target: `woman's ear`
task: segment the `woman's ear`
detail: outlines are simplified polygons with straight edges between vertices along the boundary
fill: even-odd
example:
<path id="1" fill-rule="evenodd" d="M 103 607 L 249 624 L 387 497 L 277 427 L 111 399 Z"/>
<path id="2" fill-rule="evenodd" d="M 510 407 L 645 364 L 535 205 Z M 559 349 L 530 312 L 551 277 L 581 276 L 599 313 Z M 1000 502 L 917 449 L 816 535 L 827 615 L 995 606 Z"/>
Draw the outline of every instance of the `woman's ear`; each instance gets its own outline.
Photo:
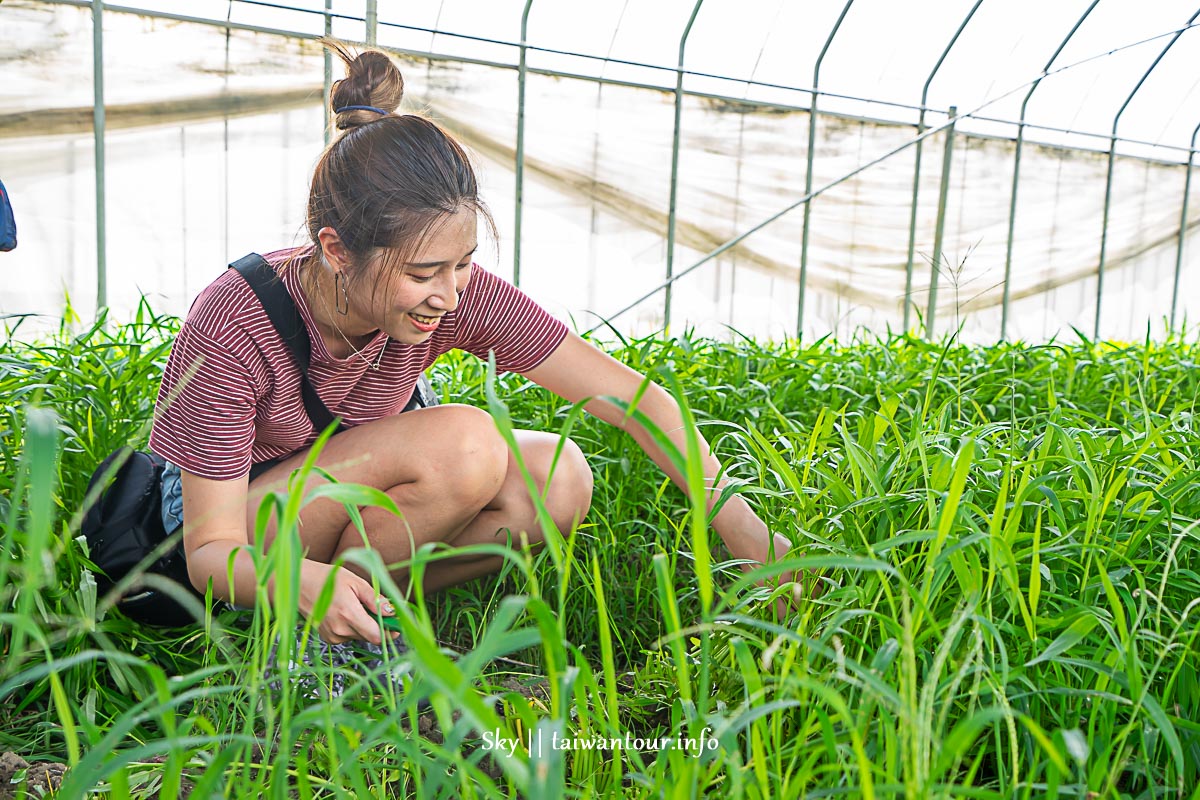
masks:
<path id="1" fill-rule="evenodd" d="M 326 260 L 336 272 L 346 271 L 350 264 L 350 254 L 344 243 L 335 229 L 331 227 L 323 227 L 318 232 L 318 241 Z"/>

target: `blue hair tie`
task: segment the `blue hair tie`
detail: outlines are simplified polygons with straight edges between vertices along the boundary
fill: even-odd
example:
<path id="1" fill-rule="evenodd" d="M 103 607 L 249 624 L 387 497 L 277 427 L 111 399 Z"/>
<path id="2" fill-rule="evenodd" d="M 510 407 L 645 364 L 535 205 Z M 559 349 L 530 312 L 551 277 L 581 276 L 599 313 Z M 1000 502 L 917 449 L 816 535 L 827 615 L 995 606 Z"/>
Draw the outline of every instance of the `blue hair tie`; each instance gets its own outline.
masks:
<path id="1" fill-rule="evenodd" d="M 390 114 L 388 111 L 375 107 L 367 105 L 349 105 L 335 110 L 335 114 L 340 114 L 347 111 L 360 110 L 372 111 L 382 116 L 386 116 Z"/>

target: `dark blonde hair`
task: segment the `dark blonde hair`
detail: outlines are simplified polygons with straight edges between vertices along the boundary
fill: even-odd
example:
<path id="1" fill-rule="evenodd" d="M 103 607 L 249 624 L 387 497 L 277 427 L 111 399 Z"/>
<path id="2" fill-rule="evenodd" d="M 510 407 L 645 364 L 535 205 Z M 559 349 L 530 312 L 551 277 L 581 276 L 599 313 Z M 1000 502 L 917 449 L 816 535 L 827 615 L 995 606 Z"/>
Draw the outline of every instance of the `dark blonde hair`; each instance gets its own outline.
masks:
<path id="1" fill-rule="evenodd" d="M 361 273 L 374 249 L 385 248 L 387 262 L 397 268 L 387 273 L 396 274 L 440 221 L 466 207 L 483 217 L 494 237 L 495 221 L 480 198 L 475 171 L 464 148 L 435 122 L 417 114 L 395 114 L 404 94 L 404 80 L 396 64 L 383 51 L 367 50 L 355 55 L 340 41 L 320 40 L 346 64 L 347 76 L 333 84 L 329 100 L 336 129 L 342 132 L 325 150 L 314 169 L 305 222 L 312 241 L 318 245 L 310 266 L 321 256 L 317 233 L 326 226 L 335 229 L 352 257 L 349 278 Z M 342 110 L 349 106 L 371 106 L 387 113 L 366 109 Z"/>

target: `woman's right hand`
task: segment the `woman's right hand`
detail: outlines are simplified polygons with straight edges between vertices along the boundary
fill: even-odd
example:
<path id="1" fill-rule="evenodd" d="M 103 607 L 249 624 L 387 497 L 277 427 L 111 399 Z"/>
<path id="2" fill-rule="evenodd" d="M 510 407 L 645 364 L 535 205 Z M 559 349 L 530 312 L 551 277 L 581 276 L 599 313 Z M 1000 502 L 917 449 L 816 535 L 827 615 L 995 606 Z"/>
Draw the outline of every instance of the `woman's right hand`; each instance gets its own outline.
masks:
<path id="1" fill-rule="evenodd" d="M 394 616 L 394 609 L 388 601 L 376 594 L 370 583 L 345 568 L 306 559 L 302 562 L 299 601 L 300 612 L 308 618 L 332 571 L 334 584 L 332 598 L 318 629 L 319 636 L 327 643 L 334 644 L 352 640 L 362 640 L 377 645 L 382 644 L 383 632 L 375 616 L 376 609 L 385 616 Z M 390 638 L 396 638 L 399 633 L 388 633 Z"/>

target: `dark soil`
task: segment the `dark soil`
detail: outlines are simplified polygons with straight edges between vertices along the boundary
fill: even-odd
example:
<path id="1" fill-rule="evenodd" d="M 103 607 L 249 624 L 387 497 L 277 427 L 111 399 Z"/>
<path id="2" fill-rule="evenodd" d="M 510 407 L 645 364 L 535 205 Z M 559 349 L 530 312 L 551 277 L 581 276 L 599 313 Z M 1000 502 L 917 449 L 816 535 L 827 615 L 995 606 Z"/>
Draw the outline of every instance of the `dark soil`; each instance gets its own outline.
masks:
<path id="1" fill-rule="evenodd" d="M 23 783 L 28 793 L 35 797 L 49 795 L 61 786 L 66 770 L 65 765 L 53 762 L 29 762 L 13 752 L 5 752 L 0 755 L 0 800 L 8 800 L 16 796 L 17 791 Z M 16 783 L 11 782 L 15 775 L 22 770 L 26 771 L 24 779 Z"/>

